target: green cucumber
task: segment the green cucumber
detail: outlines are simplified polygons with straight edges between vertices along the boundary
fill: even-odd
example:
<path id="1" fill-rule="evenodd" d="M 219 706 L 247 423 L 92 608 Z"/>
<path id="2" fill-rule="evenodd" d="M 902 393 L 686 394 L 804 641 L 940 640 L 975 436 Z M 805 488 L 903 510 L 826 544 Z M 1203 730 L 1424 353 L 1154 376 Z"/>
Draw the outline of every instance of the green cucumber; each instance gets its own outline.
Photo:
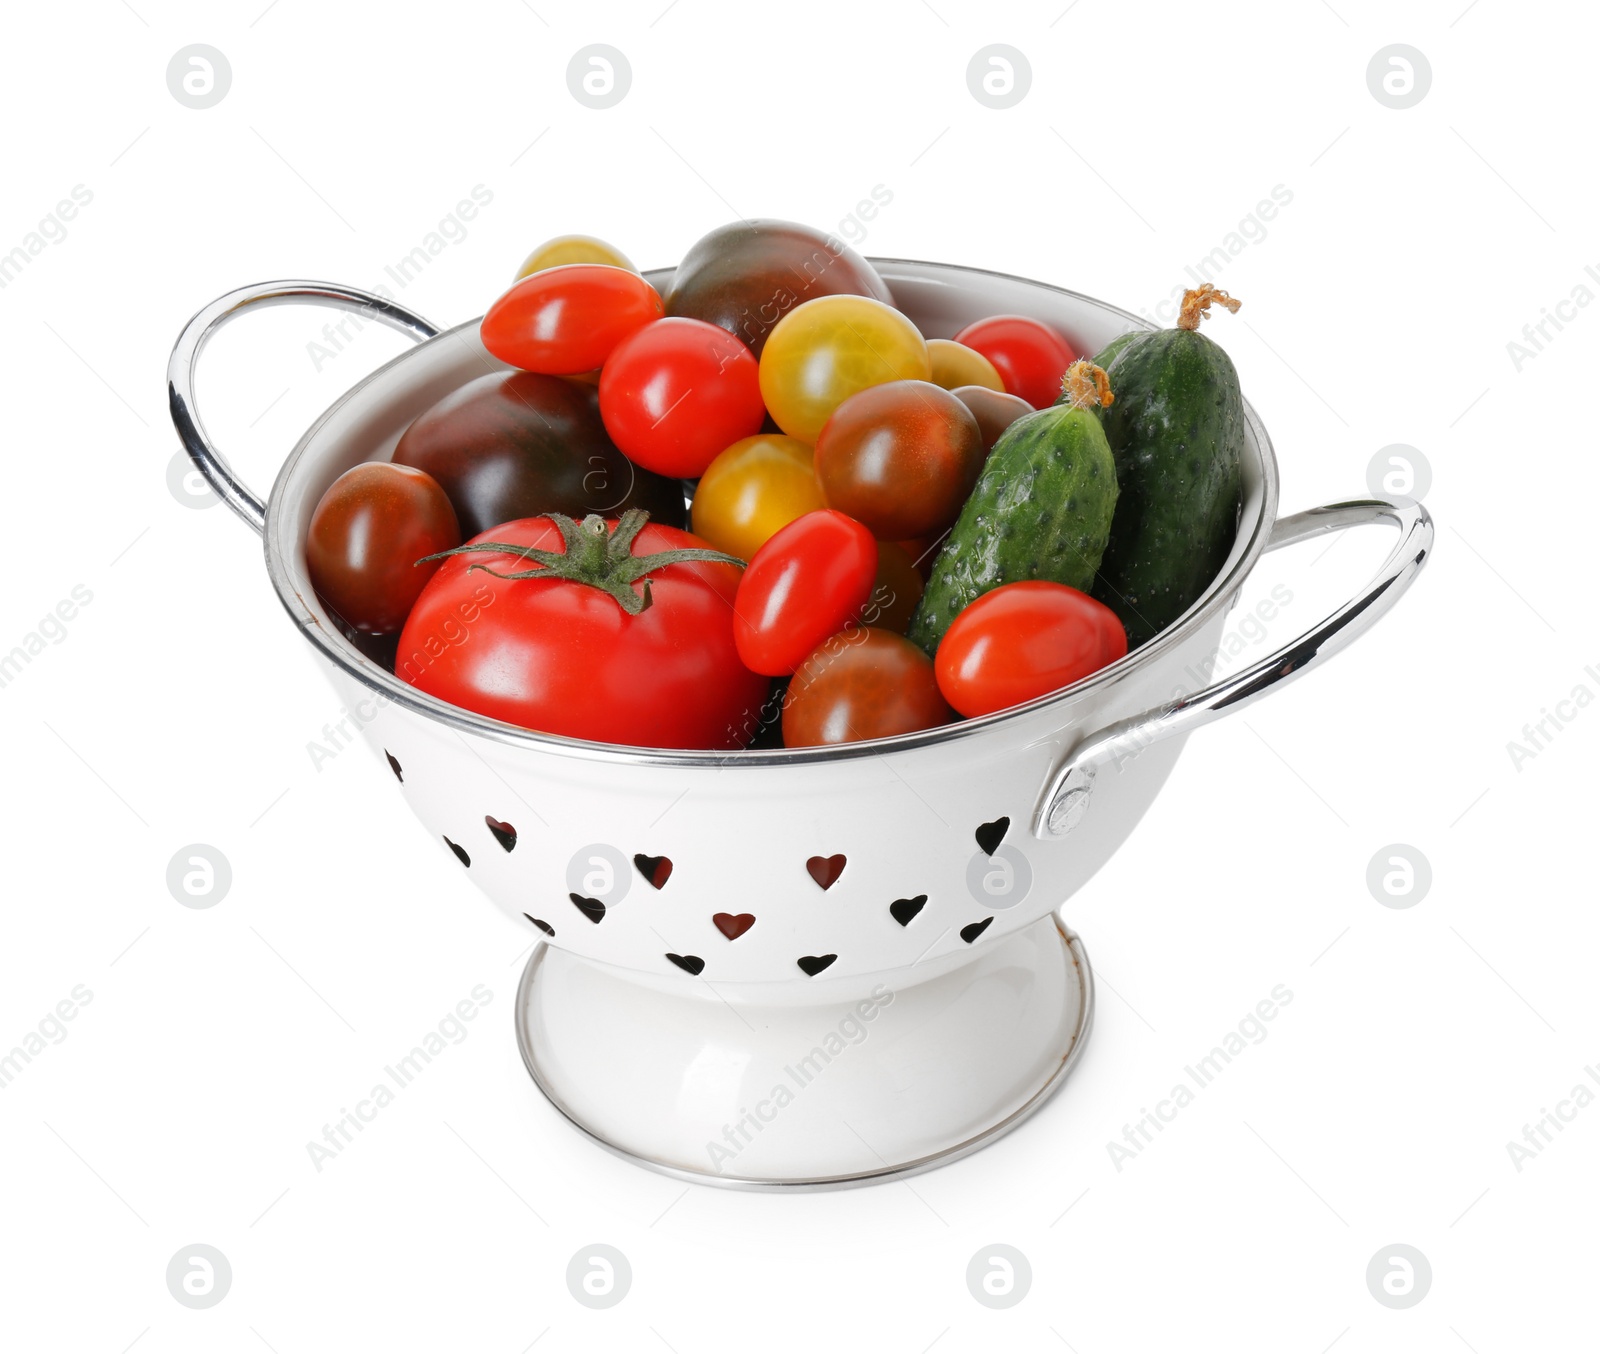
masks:
<path id="1" fill-rule="evenodd" d="M 1236 312 L 1239 302 L 1205 285 L 1186 293 L 1177 328 L 1120 335 L 1093 360 L 1107 372 L 1117 398 L 1099 415 L 1113 453 L 1120 492 L 1110 537 L 1091 593 L 1123 620 L 1131 649 L 1145 643 L 1184 613 L 1220 572 L 1235 539 L 1242 496 L 1241 466 L 1245 424 L 1238 374 L 1226 352 L 1196 328 L 1213 301 Z"/>
<path id="2" fill-rule="evenodd" d="M 931 576 L 909 627 L 909 637 L 931 655 L 954 618 L 977 597 L 1007 583 L 1031 579 L 1049 580 L 1089 592 L 1106 545 L 1119 493 L 1114 458 L 1094 407 L 1111 398 L 1104 372 L 1081 360 L 1070 369 L 1063 381 L 1073 398 L 1067 403 L 1024 415 L 1004 432 L 987 459 L 978 481 L 932 566 Z"/>

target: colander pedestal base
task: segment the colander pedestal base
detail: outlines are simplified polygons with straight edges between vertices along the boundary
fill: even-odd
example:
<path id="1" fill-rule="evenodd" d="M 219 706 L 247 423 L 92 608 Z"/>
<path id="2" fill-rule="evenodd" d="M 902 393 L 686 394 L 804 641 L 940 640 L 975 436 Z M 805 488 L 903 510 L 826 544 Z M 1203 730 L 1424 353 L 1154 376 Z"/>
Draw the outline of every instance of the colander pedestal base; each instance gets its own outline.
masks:
<path id="1" fill-rule="evenodd" d="M 1019 1124 L 1060 1087 L 1085 1042 L 1092 1018 L 1092 979 L 1082 943 L 1052 915 L 973 951 L 969 961 L 919 981 L 914 969 L 864 978 L 756 985 L 664 982 L 542 944 L 524 972 L 516 1003 L 517 1040 L 530 1074 L 555 1107 L 599 1144 L 646 1167 L 703 1183 L 752 1189 L 835 1188 L 915 1173 L 977 1150 Z"/>

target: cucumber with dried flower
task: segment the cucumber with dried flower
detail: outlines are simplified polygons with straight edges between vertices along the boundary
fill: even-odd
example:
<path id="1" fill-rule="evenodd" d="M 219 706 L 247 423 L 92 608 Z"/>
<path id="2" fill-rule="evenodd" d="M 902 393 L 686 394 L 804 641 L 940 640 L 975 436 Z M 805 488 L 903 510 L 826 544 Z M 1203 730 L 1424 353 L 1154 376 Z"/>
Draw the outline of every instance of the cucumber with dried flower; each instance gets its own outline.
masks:
<path id="1" fill-rule="evenodd" d="M 1242 495 L 1241 465 L 1246 425 L 1237 373 L 1225 350 L 1197 330 L 1211 303 L 1237 312 L 1240 302 L 1207 284 L 1185 293 L 1176 329 L 1128 333 L 1115 339 L 1093 359 L 1107 371 L 1118 399 L 1099 414 L 1115 460 L 1120 493 L 1108 544 L 1091 592 L 1123 620 L 1131 649 L 1149 640 L 1185 612 L 1220 572 L 1235 538 Z"/>
<path id="2" fill-rule="evenodd" d="M 1081 359 L 1063 377 L 1066 402 L 1020 417 L 1005 430 L 991 452 L 973 490 L 933 564 L 931 575 L 907 634 L 931 655 L 951 622 L 973 599 L 1005 583 L 1038 578 L 1089 591 L 1105 550 L 1118 495 L 1115 461 L 1096 411 L 1114 400 L 1105 370 Z"/>

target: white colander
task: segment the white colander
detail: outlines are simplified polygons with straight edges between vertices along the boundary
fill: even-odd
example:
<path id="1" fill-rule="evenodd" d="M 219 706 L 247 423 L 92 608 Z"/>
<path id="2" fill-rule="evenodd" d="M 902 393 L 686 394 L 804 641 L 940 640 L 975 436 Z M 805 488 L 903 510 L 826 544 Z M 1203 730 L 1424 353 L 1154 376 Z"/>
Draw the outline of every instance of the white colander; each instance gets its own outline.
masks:
<path id="1" fill-rule="evenodd" d="M 218 494 L 264 538 L 268 572 L 283 602 L 426 830 L 537 945 L 517 1000 L 517 1033 L 531 1074 L 556 1106 L 604 1145 L 656 1168 L 718 1183 L 785 1187 L 851 1183 L 907 1173 L 978 1148 L 1030 1114 L 1060 1085 L 1087 1034 L 1092 1000 L 1086 956 L 1053 914 L 1120 846 L 1157 795 L 1192 729 L 1248 703 L 1338 651 L 1383 615 L 1418 574 L 1432 545 L 1432 523 L 1420 504 L 1359 500 L 1277 519 L 1277 473 L 1269 437 L 1248 405 L 1243 508 L 1236 543 L 1219 577 L 1180 620 L 1135 653 L 1070 688 L 1013 710 L 927 732 L 837 747 L 726 754 L 622 748 L 532 733 L 438 701 L 399 681 L 342 637 L 310 587 L 303 548 L 310 515 L 324 490 L 355 463 L 388 457 L 411 420 L 447 393 L 501 365 L 480 346 L 476 320 L 443 333 L 388 300 L 332 284 L 280 281 L 233 291 L 199 312 L 181 335 L 168 368 L 172 416 L 186 449 Z M 301 302 L 351 309 L 421 340 L 347 393 L 300 438 L 264 505 L 209 442 L 194 406 L 193 363 L 214 329 L 252 306 Z M 1195 690 L 1242 584 L 1263 551 L 1370 522 L 1396 526 L 1400 539 L 1369 587 L 1314 628 L 1243 672 Z M 1043 284 L 951 265 L 874 259 L 901 309 L 932 339 L 986 315 L 1016 312 L 1047 321 L 1089 354 L 1142 321 L 1102 302 Z M 670 271 L 647 275 L 664 290 Z"/>

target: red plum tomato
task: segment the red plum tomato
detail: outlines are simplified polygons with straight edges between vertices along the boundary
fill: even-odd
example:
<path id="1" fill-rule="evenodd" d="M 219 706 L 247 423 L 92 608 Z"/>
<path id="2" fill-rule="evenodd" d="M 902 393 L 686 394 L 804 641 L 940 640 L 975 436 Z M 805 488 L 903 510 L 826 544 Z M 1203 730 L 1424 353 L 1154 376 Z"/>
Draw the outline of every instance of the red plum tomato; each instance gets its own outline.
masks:
<path id="1" fill-rule="evenodd" d="M 742 575 L 735 601 L 735 637 L 741 659 L 751 670 L 773 676 L 789 676 L 820 643 L 855 619 L 872 592 L 878 568 L 878 553 L 873 537 L 864 526 L 841 513 L 825 509 L 803 515 L 780 529 L 757 551 Z"/>
<path id="2" fill-rule="evenodd" d="M 1070 685 L 1122 657 L 1127 651 L 1126 633 L 1120 621 L 1107 607 L 1078 590 L 1055 582 L 1032 580 L 1005 584 L 978 597 L 957 615 L 938 646 L 935 665 L 939 689 L 950 705 L 969 719 L 1018 705 Z"/>
<path id="3" fill-rule="evenodd" d="M 552 375 L 578 375 L 601 367 L 619 342 L 664 313 L 659 294 L 638 274 L 623 268 L 598 264 L 569 264 L 538 271 L 512 285 L 490 308 L 480 324 L 480 338 L 489 353 L 512 366 Z"/>
<path id="4" fill-rule="evenodd" d="M 968 326 L 955 336 L 955 341 L 974 349 L 990 360 L 999 373 L 1007 392 L 1021 397 L 1037 410 L 1053 405 L 1062 392 L 1062 377 L 1077 355 L 1057 330 L 1036 320 L 1018 315 L 999 315 L 980 320 Z"/>
<path id="5" fill-rule="evenodd" d="M 339 477 L 322 496 L 311 517 L 305 550 L 313 586 L 328 608 L 355 631 L 379 635 L 399 630 L 420 593 L 440 565 L 415 563 L 425 556 L 456 547 L 461 539 L 456 516 L 442 487 L 423 471 L 386 462 L 374 462 L 355 466 Z"/>
<path id="6" fill-rule="evenodd" d="M 757 361 L 745 344 L 717 326 L 690 318 L 665 318 L 648 324 L 621 341 L 606 360 L 599 383 L 600 412 L 610 438 L 631 460 L 657 474 L 694 479 L 730 444 L 759 432 L 765 418 Z"/>
<path id="7" fill-rule="evenodd" d="M 828 505 L 864 523 L 879 539 L 898 540 L 938 532 L 955 521 L 983 466 L 984 450 L 978 423 L 965 403 L 941 387 L 920 380 L 900 380 L 872 386 L 845 399 L 828 419 L 815 444 L 816 475 Z"/>

